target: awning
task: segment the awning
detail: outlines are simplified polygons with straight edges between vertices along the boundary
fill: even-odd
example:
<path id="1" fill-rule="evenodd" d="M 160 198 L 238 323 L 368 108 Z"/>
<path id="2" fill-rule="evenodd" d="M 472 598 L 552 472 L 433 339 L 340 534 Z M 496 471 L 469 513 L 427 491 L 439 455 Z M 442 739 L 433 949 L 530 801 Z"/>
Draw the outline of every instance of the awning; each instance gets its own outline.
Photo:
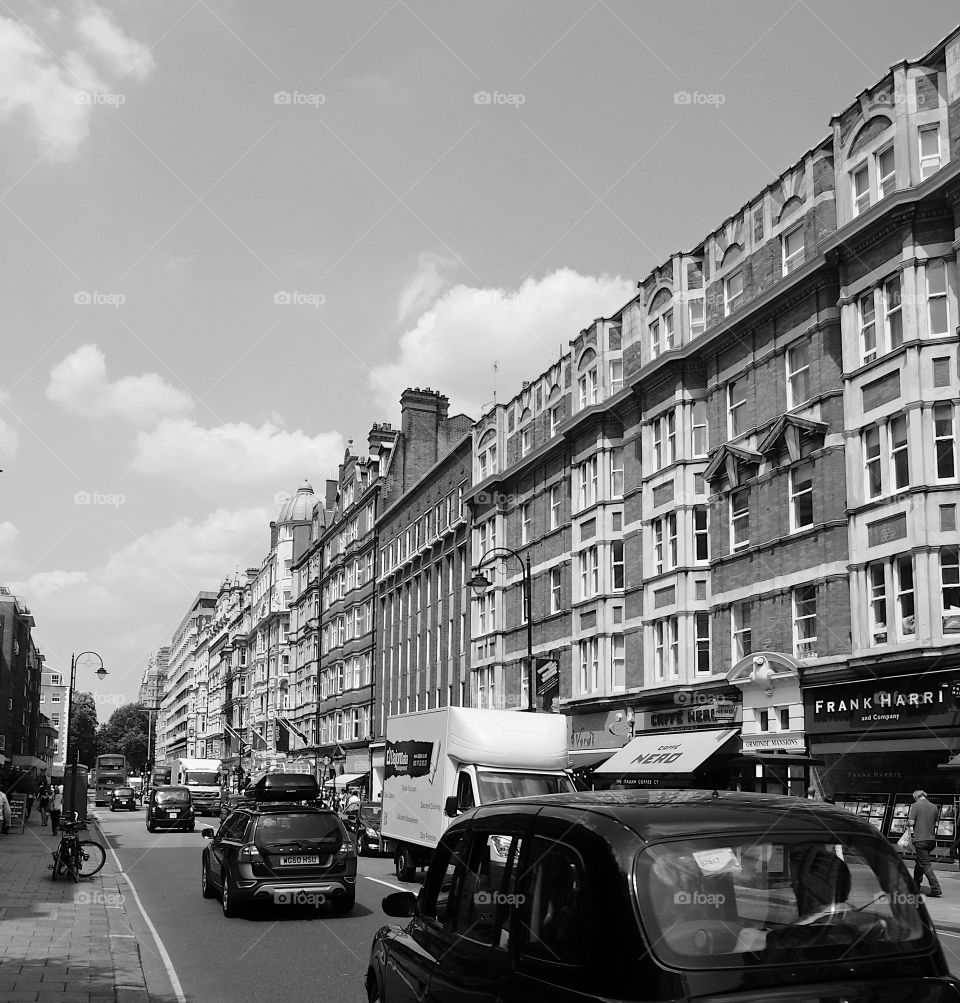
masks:
<path id="1" fill-rule="evenodd" d="M 580 750 L 568 750 L 569 765 L 571 769 L 580 769 L 589 768 L 602 763 L 619 751 L 622 747 L 617 748 Z"/>
<path id="2" fill-rule="evenodd" d="M 705 760 L 718 751 L 732 738 L 739 734 L 739 728 L 718 730 L 703 730 L 642 735 L 633 739 L 595 771 L 595 775 L 678 774 L 689 774 L 698 768 Z"/>
<path id="3" fill-rule="evenodd" d="M 960 770 L 960 753 L 952 757 L 947 763 L 939 764 L 937 769 L 948 770 Z"/>
<path id="4" fill-rule="evenodd" d="M 744 754 L 733 757 L 731 761 L 738 764 L 809 765 L 825 765 L 825 761 L 802 753 L 783 753 L 758 751 Z"/>
<path id="5" fill-rule="evenodd" d="M 348 774 L 344 773 L 335 777 L 334 786 L 339 789 L 348 786 L 365 779 L 367 775 L 366 773 L 356 774 Z"/>

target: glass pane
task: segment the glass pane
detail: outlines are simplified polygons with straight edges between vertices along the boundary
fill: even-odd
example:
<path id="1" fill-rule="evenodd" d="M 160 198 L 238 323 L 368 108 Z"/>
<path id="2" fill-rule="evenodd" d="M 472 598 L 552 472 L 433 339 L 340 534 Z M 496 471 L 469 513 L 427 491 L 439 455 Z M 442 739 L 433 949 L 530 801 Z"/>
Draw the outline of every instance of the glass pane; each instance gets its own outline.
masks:
<path id="1" fill-rule="evenodd" d="M 928 295 L 932 296 L 946 293 L 946 287 L 945 267 L 943 260 L 936 260 L 927 262 L 926 272 Z"/>
<path id="2" fill-rule="evenodd" d="M 948 321 L 947 298 L 944 296 L 929 301 L 930 328 L 931 334 L 940 335 L 948 334 Z"/>

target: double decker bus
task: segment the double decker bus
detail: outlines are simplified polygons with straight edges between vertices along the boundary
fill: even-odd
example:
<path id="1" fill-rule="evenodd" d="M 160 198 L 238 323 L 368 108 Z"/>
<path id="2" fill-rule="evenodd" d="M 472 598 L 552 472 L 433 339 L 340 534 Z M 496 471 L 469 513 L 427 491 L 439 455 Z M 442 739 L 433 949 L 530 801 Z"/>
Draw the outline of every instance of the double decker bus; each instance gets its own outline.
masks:
<path id="1" fill-rule="evenodd" d="M 96 772 L 95 803 L 98 806 L 109 804 L 114 788 L 125 785 L 128 777 L 128 764 L 123 754 L 104 754 L 97 756 L 95 767 Z"/>

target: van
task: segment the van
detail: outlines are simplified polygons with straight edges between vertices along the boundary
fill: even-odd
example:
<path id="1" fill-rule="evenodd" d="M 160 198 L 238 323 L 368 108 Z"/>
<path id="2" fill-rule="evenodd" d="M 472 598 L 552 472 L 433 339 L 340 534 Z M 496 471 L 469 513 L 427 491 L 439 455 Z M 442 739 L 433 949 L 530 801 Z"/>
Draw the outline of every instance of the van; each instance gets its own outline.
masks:
<path id="1" fill-rule="evenodd" d="M 147 831 L 152 833 L 158 829 L 178 829 L 189 832 L 195 832 L 195 812 L 189 788 L 178 786 L 160 786 L 152 789 L 146 803 L 146 817 L 145 822 Z"/>

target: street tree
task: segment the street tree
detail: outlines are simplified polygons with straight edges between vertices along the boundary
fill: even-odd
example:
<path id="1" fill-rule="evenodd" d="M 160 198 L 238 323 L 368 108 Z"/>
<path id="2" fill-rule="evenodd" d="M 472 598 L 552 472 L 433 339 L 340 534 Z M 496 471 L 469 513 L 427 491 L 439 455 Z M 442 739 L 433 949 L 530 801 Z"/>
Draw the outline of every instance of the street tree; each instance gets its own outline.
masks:
<path id="1" fill-rule="evenodd" d="M 97 751 L 96 743 L 97 721 L 96 703 L 92 694 L 87 692 L 73 692 L 69 720 L 68 741 L 71 761 L 83 763 L 92 769 Z"/>
<path id="2" fill-rule="evenodd" d="M 149 721 L 148 713 L 140 702 L 121 706 L 113 713 L 108 721 L 97 732 L 97 746 L 99 754 L 110 753 L 120 753 L 125 756 L 132 771 L 139 772 L 146 764 Z"/>

